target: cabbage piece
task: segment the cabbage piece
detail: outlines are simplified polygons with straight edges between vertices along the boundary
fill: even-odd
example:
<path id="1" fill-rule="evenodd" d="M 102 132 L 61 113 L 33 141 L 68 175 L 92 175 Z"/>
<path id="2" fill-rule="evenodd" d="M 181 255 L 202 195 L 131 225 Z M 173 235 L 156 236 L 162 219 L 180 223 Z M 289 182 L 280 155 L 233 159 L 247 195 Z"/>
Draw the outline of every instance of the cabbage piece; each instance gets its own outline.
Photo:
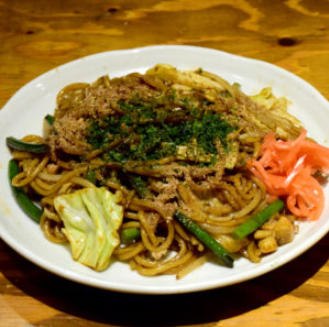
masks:
<path id="1" fill-rule="evenodd" d="M 211 90 L 218 91 L 214 93 L 210 92 L 211 97 L 211 101 L 215 99 L 215 93 L 227 90 L 233 97 L 234 93 L 234 90 L 230 84 L 227 81 L 216 75 L 203 71 L 200 69 L 194 72 L 192 71 L 182 71 L 178 70 L 174 67 L 168 64 L 157 64 L 146 72 L 146 75 L 156 76 L 165 81 L 170 81 L 175 84 L 180 86 L 184 85 L 189 87 L 193 89 L 201 89 L 207 93 Z"/>
<path id="2" fill-rule="evenodd" d="M 117 231 L 121 225 L 123 217 L 123 207 L 117 204 L 120 200 L 122 196 L 120 192 L 113 194 L 104 188 L 84 188 L 73 193 L 59 196 L 54 199 L 54 204 L 57 211 L 63 221 L 65 228 L 61 229 L 69 241 L 71 246 L 73 258 L 77 261 L 98 271 L 102 271 L 108 267 L 113 250 L 120 244 L 120 238 Z"/>
<path id="3" fill-rule="evenodd" d="M 249 97 L 253 100 L 258 104 L 266 109 L 266 111 L 263 116 L 258 116 L 262 122 L 268 125 L 275 124 L 276 128 L 274 130 L 279 137 L 285 140 L 298 137 L 301 132 L 302 124 L 297 118 L 290 114 L 287 110 L 289 103 L 287 99 L 283 97 L 277 98 L 272 94 L 272 88 L 268 87 L 261 90 L 261 92 L 255 95 Z"/>

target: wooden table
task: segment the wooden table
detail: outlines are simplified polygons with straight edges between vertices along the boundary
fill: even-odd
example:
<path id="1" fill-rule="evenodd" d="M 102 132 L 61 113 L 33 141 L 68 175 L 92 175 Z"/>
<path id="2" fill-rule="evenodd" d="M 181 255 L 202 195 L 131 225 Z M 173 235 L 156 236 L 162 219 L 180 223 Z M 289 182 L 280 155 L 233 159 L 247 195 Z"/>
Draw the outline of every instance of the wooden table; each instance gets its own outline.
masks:
<path id="1" fill-rule="evenodd" d="M 300 0 L 271 1 L 249 0 L 170 0 L 166 1 L 144 0 L 98 0 L 90 1 L 80 0 L 52 1 L 42 0 L 8 1 L 0 0 L 0 108 L 22 86 L 30 80 L 54 67 L 80 57 L 98 52 L 157 44 L 182 44 L 209 47 L 270 62 L 289 70 L 314 85 L 329 100 L 329 3 L 324 1 Z M 94 289 L 68 281 L 44 271 L 21 257 L 0 241 L 0 327 L 51 326 L 214 326 L 295 326 L 329 326 L 329 234 L 324 239 L 300 257 L 273 272 L 250 281 L 226 288 L 192 294 L 169 296 L 146 296 L 122 294 Z"/>

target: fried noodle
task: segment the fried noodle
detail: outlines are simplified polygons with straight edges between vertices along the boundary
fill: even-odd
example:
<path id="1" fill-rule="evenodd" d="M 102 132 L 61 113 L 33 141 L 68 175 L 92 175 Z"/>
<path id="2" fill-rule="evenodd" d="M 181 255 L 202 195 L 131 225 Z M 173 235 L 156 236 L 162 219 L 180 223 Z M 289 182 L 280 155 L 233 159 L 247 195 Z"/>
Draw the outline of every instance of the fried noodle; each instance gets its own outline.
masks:
<path id="1" fill-rule="evenodd" d="M 295 139 L 302 129 L 299 121 L 286 112 L 287 100 L 275 98 L 268 89 L 263 90 L 258 97 L 250 97 L 244 94 L 236 84 L 231 84 L 219 77 L 201 70 L 184 72 L 167 65 L 157 65 L 143 74 L 134 73 L 120 78 L 102 77 L 92 84 L 79 83 L 67 86 L 58 94 L 54 125 L 44 127 L 44 137 L 29 135 L 22 139 L 27 142 L 48 144 L 51 150 L 48 154 L 43 155 L 14 150 L 12 155 L 19 163 L 22 172 L 14 178 L 13 185 L 23 187 L 33 199 L 40 201 L 43 211 L 40 225 L 45 235 L 51 242 L 64 243 L 68 241 L 62 231 L 63 223 L 54 206 L 54 198 L 59 195 L 72 193 L 78 189 L 101 186 L 122 194 L 121 204 L 124 209 L 124 221 L 120 230 L 133 227 L 141 229 L 141 238 L 135 241 L 123 242 L 113 251 L 117 260 L 128 262 L 132 269 L 143 275 L 175 274 L 180 279 L 206 262 L 214 259 L 202 243 L 172 218 L 177 208 L 207 231 L 230 252 L 242 255 L 254 262 L 259 262 L 262 256 L 269 252 L 258 245 L 259 240 L 271 237 L 280 216 L 276 216 L 262 229 L 270 231 L 257 239 L 253 236 L 240 240 L 231 237 L 233 229 L 264 208 L 268 199 L 265 185 L 246 168 L 246 160 L 259 157 L 260 146 L 266 134 L 274 130 L 282 140 Z M 287 212 L 286 216 L 294 229 L 294 217 Z"/>

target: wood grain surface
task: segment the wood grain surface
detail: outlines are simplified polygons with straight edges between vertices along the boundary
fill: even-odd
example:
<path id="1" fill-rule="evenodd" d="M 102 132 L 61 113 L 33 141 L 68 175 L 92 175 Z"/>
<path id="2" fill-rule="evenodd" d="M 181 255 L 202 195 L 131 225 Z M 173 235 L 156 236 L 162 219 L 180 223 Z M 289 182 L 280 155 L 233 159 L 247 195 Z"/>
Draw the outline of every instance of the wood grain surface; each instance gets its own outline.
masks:
<path id="1" fill-rule="evenodd" d="M 64 0 L 12 0 L 8 1 L 0 0 L 0 108 L 4 105 L 13 94 L 28 81 L 57 66 L 83 56 L 104 51 L 158 44 L 181 44 L 208 47 L 266 61 L 282 67 L 310 82 L 329 100 L 329 2 L 322 0 L 294 0 L 276 1 L 254 0 L 169 0 L 165 1 L 143 0 Z M 204 327 L 213 326 L 265 326 L 310 327 L 329 326 L 329 234 L 311 249 L 296 259 L 275 271 L 250 281 L 226 288 L 192 294 L 163 296 L 147 296 L 123 294 L 91 288 L 65 280 L 39 268 L 18 255 L 0 240 L 0 327 L 55 326 L 192 326 Z"/>

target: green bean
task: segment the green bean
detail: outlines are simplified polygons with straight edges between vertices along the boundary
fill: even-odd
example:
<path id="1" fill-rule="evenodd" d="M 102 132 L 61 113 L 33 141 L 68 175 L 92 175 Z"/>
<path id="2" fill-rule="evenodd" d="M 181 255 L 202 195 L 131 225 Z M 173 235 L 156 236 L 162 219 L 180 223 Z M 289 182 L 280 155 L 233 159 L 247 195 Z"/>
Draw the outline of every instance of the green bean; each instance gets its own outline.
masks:
<path id="1" fill-rule="evenodd" d="M 49 149 L 48 145 L 43 143 L 39 144 L 35 143 L 24 142 L 13 137 L 7 137 L 6 140 L 7 146 L 13 149 L 24 151 L 31 153 L 40 154 L 46 153 L 50 150 Z"/>
<path id="2" fill-rule="evenodd" d="M 51 126 L 53 126 L 55 119 L 55 117 L 51 115 L 47 114 L 49 115 L 44 116 L 46 117 L 44 118 L 47 123 Z"/>
<path id="3" fill-rule="evenodd" d="M 141 232 L 139 228 L 131 227 L 132 228 L 127 228 L 122 230 L 121 235 L 121 240 L 125 242 L 128 241 L 133 241 L 139 239 L 141 236 Z"/>
<path id="4" fill-rule="evenodd" d="M 148 195 L 150 195 L 150 192 L 146 184 L 143 180 L 141 176 L 139 176 L 125 172 L 120 172 L 118 177 L 122 182 L 122 183 L 135 190 L 138 195 L 142 198 L 144 198 Z"/>
<path id="5" fill-rule="evenodd" d="M 188 230 L 193 234 L 220 259 L 226 266 L 232 268 L 234 259 L 228 251 L 218 242 L 207 232 L 193 221 L 177 210 L 175 211 L 174 218 L 176 219 Z"/>
<path id="6" fill-rule="evenodd" d="M 21 187 L 16 187 L 12 185 L 12 180 L 20 171 L 18 164 L 13 158 L 9 163 L 8 170 L 8 174 L 13 194 L 18 204 L 23 211 L 31 218 L 35 221 L 40 222 L 42 211 L 39 207 L 37 207 L 24 191 Z"/>
<path id="7" fill-rule="evenodd" d="M 88 179 L 91 183 L 96 184 L 97 181 L 95 171 L 88 171 L 86 175 L 86 179 Z"/>
<path id="8" fill-rule="evenodd" d="M 264 209 L 241 225 L 235 228 L 232 233 L 232 236 L 237 239 L 241 239 L 246 237 L 256 230 L 267 221 L 276 213 L 280 211 L 284 206 L 284 202 L 282 200 L 278 199 L 276 200 L 270 204 Z"/>

